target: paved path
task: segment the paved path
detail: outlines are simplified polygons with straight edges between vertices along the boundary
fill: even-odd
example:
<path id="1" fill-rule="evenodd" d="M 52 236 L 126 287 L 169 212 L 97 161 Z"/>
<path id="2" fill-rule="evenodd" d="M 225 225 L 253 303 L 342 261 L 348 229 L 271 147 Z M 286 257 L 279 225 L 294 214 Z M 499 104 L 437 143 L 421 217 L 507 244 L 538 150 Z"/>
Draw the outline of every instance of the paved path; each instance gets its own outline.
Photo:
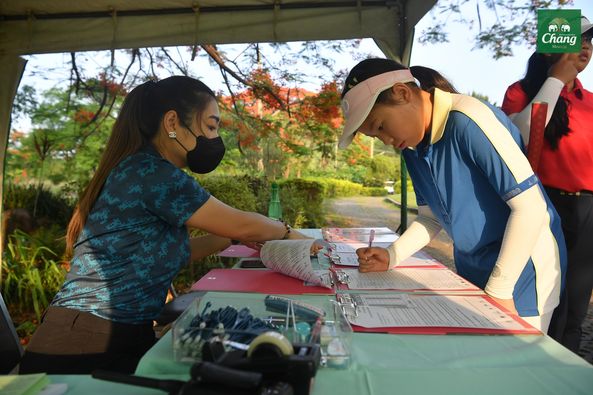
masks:
<path id="1" fill-rule="evenodd" d="M 348 198 L 330 199 L 325 202 L 328 221 L 328 226 L 345 227 L 356 227 L 385 226 L 395 230 L 400 226 L 400 212 L 399 208 L 388 202 L 382 197 L 350 197 Z M 440 232 L 438 236 L 424 249 L 426 251 L 451 269 L 455 271 L 452 255 L 452 242 L 444 232 Z M 593 364 L 593 295 L 583 330 L 583 337 L 579 354 L 589 362 Z M 413 221 L 416 215 L 408 214 L 408 225 Z"/>

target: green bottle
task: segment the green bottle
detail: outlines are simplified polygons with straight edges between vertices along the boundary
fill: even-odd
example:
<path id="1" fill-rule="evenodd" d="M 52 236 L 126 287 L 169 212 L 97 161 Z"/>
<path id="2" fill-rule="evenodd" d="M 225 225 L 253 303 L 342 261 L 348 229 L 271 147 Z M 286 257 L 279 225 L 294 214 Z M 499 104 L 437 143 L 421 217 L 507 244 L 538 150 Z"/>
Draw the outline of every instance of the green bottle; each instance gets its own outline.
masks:
<path id="1" fill-rule="evenodd" d="M 280 201 L 279 188 L 278 184 L 276 182 L 272 182 L 271 187 L 271 193 L 268 211 L 268 217 L 273 219 L 280 220 L 282 217 L 282 209 Z"/>

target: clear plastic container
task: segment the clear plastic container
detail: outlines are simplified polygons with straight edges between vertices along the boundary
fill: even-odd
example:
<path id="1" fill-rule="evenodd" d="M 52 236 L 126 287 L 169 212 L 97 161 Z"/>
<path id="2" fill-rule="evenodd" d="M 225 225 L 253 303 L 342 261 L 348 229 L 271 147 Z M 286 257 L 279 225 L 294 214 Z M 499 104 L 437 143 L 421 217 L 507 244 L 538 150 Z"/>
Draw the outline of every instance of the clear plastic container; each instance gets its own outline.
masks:
<path id="1" fill-rule="evenodd" d="M 320 335 L 321 361 L 322 366 L 339 369 L 347 369 L 351 363 L 351 357 L 352 329 L 350 324 L 344 315 L 342 310 L 337 303 L 331 303 L 331 312 L 325 318 L 322 324 Z"/>
<path id="2" fill-rule="evenodd" d="M 226 349 L 243 349 L 247 350 L 251 341 L 264 332 L 272 331 L 282 334 L 291 343 L 319 343 L 319 336 L 322 320 L 314 317 L 302 317 L 284 309 L 271 311 L 267 308 L 265 295 L 255 294 L 208 293 L 196 299 L 173 324 L 172 328 L 174 357 L 176 361 L 187 362 L 193 362 L 201 360 L 202 349 L 205 343 L 213 340 L 222 341 Z"/>
<path id="3" fill-rule="evenodd" d="M 199 322 L 206 316 L 214 311 L 231 314 L 225 322 L 236 322 L 231 313 L 243 311 L 244 317 L 249 313 L 252 321 L 269 324 L 269 328 L 259 328 L 262 332 L 270 330 L 281 334 L 296 348 L 298 344 L 318 344 L 321 351 L 321 366 L 336 368 L 347 368 L 350 364 L 352 330 L 341 309 L 327 297 L 302 297 L 286 296 L 290 300 L 294 300 L 292 311 L 281 304 L 270 310 L 271 304 L 266 305 L 266 295 L 242 293 L 238 294 L 209 292 L 195 300 L 173 324 L 172 331 L 174 357 L 176 361 L 192 363 L 201 360 L 203 344 L 213 338 L 223 341 L 225 349 L 248 349 L 251 342 L 258 334 L 257 324 L 255 331 L 250 331 L 231 329 L 234 325 L 227 325 L 227 328 L 217 326 L 200 328 Z M 297 303 L 304 303 L 305 308 L 310 305 L 325 312 L 324 317 L 316 319 L 297 307 Z"/>

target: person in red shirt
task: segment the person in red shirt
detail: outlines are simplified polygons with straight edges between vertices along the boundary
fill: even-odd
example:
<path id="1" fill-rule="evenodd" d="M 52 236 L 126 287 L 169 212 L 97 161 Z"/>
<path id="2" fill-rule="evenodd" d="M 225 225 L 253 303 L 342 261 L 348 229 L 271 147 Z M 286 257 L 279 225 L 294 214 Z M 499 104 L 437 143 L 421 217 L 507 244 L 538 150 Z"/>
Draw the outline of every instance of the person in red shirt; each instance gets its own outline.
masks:
<path id="1" fill-rule="evenodd" d="M 581 327 L 586 315 L 593 288 L 593 244 L 590 239 L 593 232 L 593 93 L 584 89 L 577 75 L 587 67 L 592 55 L 593 24 L 587 18 L 581 17 L 581 51 L 577 53 L 551 54 L 535 53 L 530 57 L 525 77 L 511 85 L 506 92 L 502 107 L 520 130 L 525 145 L 529 140 L 531 102 L 548 102 L 548 110 L 542 150 L 537 174 L 560 215 L 568 252 L 568 267 L 566 275 L 566 289 L 553 317 L 548 334 L 574 352 L 579 350 L 581 335 Z"/>

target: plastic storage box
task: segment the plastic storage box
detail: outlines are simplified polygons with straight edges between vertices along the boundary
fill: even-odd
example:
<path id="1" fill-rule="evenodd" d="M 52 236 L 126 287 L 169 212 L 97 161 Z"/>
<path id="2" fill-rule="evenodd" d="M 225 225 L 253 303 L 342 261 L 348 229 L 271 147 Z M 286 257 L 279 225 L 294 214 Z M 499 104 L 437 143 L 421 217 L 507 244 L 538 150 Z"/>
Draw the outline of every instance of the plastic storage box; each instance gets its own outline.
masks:
<path id="1" fill-rule="evenodd" d="M 339 307 L 328 298 L 318 297 L 306 297 L 300 298 L 255 294 L 236 294 L 209 292 L 195 300 L 173 324 L 172 332 L 174 357 L 176 361 L 193 363 L 202 359 L 202 352 L 205 342 L 214 341 L 222 341 L 226 349 L 243 349 L 248 350 L 254 339 L 264 332 L 272 331 L 283 335 L 276 345 L 281 348 L 288 348 L 286 340 L 295 347 L 299 344 L 319 344 L 321 351 L 321 366 L 344 368 L 350 365 L 352 329 Z"/>

